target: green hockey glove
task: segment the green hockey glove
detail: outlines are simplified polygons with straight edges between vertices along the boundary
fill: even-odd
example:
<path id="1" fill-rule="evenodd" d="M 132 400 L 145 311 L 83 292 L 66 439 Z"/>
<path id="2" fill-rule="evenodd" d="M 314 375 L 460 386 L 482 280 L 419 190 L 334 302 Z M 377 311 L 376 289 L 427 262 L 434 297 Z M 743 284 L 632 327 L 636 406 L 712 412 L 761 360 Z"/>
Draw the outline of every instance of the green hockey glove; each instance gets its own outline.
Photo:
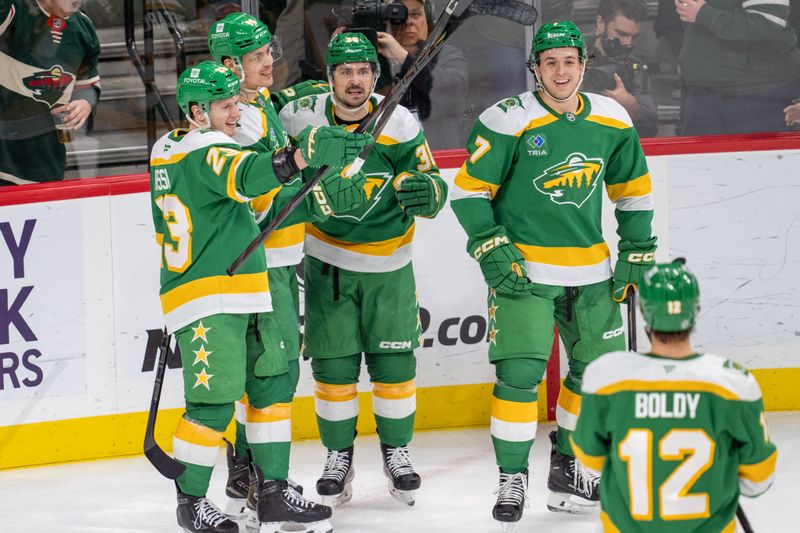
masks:
<path id="1" fill-rule="evenodd" d="M 612 298 L 619 303 L 625 301 L 629 287 L 633 286 L 636 291 L 643 275 L 655 262 L 656 238 L 654 237 L 649 240 L 641 243 L 620 243 L 620 251 L 613 274 Z"/>
<path id="2" fill-rule="evenodd" d="M 395 193 L 399 204 L 409 216 L 418 216 L 430 218 L 435 217 L 444 206 L 447 199 L 447 185 L 438 175 L 428 174 L 415 170 L 410 172 L 404 172 L 394 181 Z"/>
<path id="3" fill-rule="evenodd" d="M 293 101 L 303 97 L 318 94 L 326 93 L 330 92 L 330 88 L 326 82 L 322 80 L 307 80 L 286 88 L 270 95 L 274 106 L 278 112 L 285 106 Z"/>
<path id="4" fill-rule="evenodd" d="M 330 172 L 321 180 L 319 184 L 324 191 L 328 199 L 330 206 L 335 214 L 343 213 L 357 208 L 365 202 L 365 195 L 364 186 L 366 183 L 366 178 L 363 172 L 359 170 L 357 173 L 350 177 L 344 176 L 344 171 L 340 172 Z"/>
<path id="5" fill-rule="evenodd" d="M 351 164 L 364 148 L 374 142 L 373 136 L 366 134 L 352 133 L 339 126 L 308 126 L 299 133 L 297 138 L 298 146 L 304 159 L 309 166 L 314 167 L 328 166 L 339 169 Z"/>
<path id="6" fill-rule="evenodd" d="M 532 291 L 533 285 L 527 277 L 524 258 L 517 248 L 510 242 L 503 227 L 496 227 L 472 236 L 468 241 L 467 249 L 469 254 L 478 261 L 485 280 L 490 289 L 494 289 L 498 292 L 508 294 L 518 294 Z"/>

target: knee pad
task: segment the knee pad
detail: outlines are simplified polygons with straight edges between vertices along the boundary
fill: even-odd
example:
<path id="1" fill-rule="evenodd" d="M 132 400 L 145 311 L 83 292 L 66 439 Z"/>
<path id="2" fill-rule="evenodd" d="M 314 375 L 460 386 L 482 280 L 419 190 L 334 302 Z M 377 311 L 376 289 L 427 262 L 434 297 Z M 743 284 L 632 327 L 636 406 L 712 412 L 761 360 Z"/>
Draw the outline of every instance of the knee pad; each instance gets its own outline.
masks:
<path id="1" fill-rule="evenodd" d="M 381 383 L 401 383 L 413 380 L 416 375 L 416 358 L 411 351 L 386 354 L 375 354 L 367 353 L 365 357 L 371 381 Z"/>
<path id="2" fill-rule="evenodd" d="M 527 358 L 501 359 L 495 363 L 497 381 L 498 385 L 510 387 L 515 389 L 535 391 L 542 378 L 547 364 L 546 360 Z"/>
<path id="3" fill-rule="evenodd" d="M 313 377 L 315 381 L 328 384 L 349 384 L 358 382 L 361 368 L 361 354 L 353 354 L 355 355 L 331 358 L 312 358 L 311 364 Z"/>
<path id="4" fill-rule="evenodd" d="M 233 402 L 222 404 L 213 404 L 189 402 L 187 400 L 185 418 L 196 423 L 207 427 L 219 432 L 225 431 L 233 415 L 234 410 L 234 406 Z"/>

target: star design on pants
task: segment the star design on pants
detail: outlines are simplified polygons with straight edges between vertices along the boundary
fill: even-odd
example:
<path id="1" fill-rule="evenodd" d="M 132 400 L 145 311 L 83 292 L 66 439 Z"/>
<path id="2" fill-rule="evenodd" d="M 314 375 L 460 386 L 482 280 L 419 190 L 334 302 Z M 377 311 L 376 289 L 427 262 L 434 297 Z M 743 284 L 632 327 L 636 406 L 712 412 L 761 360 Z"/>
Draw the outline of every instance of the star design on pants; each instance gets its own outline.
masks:
<path id="1" fill-rule="evenodd" d="M 203 385 L 206 389 L 210 391 L 210 386 L 209 381 L 215 375 L 207 374 L 205 368 L 203 368 L 200 373 L 193 374 L 197 377 L 196 382 L 193 387 L 193 389 L 198 387 L 199 385 Z"/>
<path id="2" fill-rule="evenodd" d="M 191 342 L 193 342 L 199 338 L 201 338 L 205 343 L 209 343 L 206 336 L 206 333 L 214 328 L 208 327 L 209 328 L 204 327 L 201 320 L 196 328 L 190 328 L 193 330 L 194 334 Z"/>
<path id="3" fill-rule="evenodd" d="M 196 357 L 193 363 L 193 366 L 199 362 L 203 362 L 208 368 L 210 365 L 208 361 L 208 356 L 214 352 L 212 351 L 206 351 L 205 346 L 201 345 L 200 349 L 194 351 Z"/>
<path id="4" fill-rule="evenodd" d="M 490 321 L 492 321 L 496 320 L 496 312 L 499 307 L 493 301 L 492 303 L 488 309 L 488 313 Z"/>
<path id="5" fill-rule="evenodd" d="M 496 337 L 500 330 L 496 329 L 492 327 L 489 333 L 489 341 L 496 346 L 497 344 Z"/>

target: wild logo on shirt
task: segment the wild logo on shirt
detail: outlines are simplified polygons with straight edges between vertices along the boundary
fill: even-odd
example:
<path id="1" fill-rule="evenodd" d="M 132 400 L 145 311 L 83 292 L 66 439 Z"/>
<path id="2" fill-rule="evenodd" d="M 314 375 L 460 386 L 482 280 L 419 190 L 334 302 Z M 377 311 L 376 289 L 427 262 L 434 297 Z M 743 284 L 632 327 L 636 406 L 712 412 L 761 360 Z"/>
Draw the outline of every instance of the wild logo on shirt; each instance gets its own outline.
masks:
<path id="1" fill-rule="evenodd" d="M 387 184 L 391 182 L 391 174 L 385 173 L 366 174 L 366 181 L 364 189 L 367 202 L 353 211 L 340 215 L 333 215 L 334 218 L 355 220 L 360 222 L 369 214 L 380 201 L 386 188 Z"/>
<path id="2" fill-rule="evenodd" d="M 533 180 L 534 187 L 540 192 L 549 196 L 554 203 L 561 204 L 571 204 L 579 208 L 583 205 L 596 189 L 604 166 L 603 158 L 589 158 L 581 153 L 572 153 L 563 161 L 549 168 L 542 174 Z"/>

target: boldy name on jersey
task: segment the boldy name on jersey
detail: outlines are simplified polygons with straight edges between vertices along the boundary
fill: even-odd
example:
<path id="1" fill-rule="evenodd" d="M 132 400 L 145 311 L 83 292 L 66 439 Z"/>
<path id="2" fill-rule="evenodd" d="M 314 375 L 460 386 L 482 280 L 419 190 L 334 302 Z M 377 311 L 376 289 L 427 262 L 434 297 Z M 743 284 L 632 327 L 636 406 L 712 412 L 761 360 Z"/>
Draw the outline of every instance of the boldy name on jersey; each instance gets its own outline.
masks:
<path id="1" fill-rule="evenodd" d="M 700 398 L 700 393 L 689 393 L 677 392 L 673 393 L 661 392 L 645 393 L 635 393 L 635 418 L 688 418 L 692 419 L 696 418 L 697 409 Z"/>

